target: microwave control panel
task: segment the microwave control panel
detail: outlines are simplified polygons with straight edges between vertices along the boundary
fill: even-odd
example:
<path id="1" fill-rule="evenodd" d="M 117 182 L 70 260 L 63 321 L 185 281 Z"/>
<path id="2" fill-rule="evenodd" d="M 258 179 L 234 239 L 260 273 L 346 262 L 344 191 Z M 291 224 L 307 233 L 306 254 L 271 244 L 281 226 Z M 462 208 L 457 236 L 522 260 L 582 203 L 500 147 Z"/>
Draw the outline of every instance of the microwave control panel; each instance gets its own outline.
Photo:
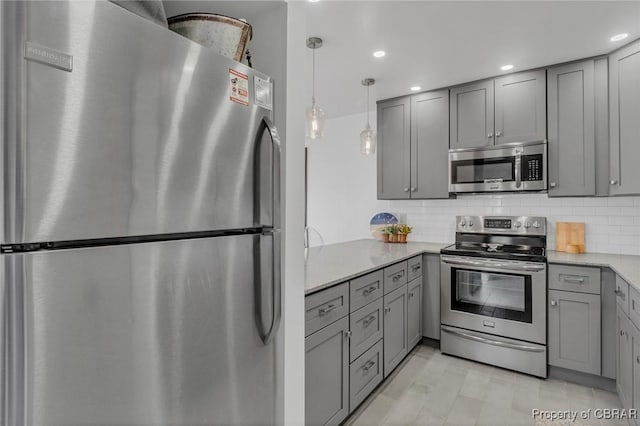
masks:
<path id="1" fill-rule="evenodd" d="M 535 154 L 533 155 L 524 155 L 522 158 L 522 181 L 543 181 L 543 154 Z"/>

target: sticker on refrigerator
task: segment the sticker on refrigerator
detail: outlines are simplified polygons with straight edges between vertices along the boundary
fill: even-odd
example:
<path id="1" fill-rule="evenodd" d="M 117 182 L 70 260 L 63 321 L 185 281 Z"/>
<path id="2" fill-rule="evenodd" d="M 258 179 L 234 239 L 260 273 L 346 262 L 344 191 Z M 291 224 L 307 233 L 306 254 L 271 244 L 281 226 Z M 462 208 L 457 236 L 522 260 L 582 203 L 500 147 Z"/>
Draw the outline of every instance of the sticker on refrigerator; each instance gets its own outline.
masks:
<path id="1" fill-rule="evenodd" d="M 254 78 L 254 82 L 255 104 L 266 109 L 271 110 L 273 109 L 273 97 L 272 99 L 273 84 L 270 80 L 255 76 Z"/>
<path id="2" fill-rule="evenodd" d="M 237 103 L 244 105 L 249 105 L 248 76 L 233 69 L 229 69 L 230 87 L 230 100 Z"/>

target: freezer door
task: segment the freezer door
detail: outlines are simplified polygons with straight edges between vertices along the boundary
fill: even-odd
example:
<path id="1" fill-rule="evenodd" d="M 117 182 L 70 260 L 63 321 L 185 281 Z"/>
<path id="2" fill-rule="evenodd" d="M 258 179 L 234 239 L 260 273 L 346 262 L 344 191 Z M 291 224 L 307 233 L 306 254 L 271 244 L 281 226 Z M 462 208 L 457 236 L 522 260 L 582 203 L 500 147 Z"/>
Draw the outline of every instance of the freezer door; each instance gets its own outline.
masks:
<path id="1" fill-rule="evenodd" d="M 264 193 L 264 170 L 274 171 L 274 156 L 279 155 L 273 129 L 264 122 L 272 117 L 272 79 L 106 1 L 35 2 L 2 2 L 2 45 L 3 69 L 7 80 L 3 114 L 7 123 L 3 171 L 8 187 L 4 200 L 7 207 L 2 243 L 57 241 L 240 228 L 273 224 L 271 207 L 254 201 L 255 193 Z"/>
<path id="2" fill-rule="evenodd" d="M 14 295 L 9 310 L 13 312 L 8 352 L 14 353 L 9 381 L 11 413 L 7 424 L 19 426 L 64 425 L 237 425 L 274 424 L 276 394 L 281 391 L 275 367 L 276 346 L 273 339 L 279 324 L 279 287 L 273 279 L 278 270 L 271 267 L 279 258 L 272 253 L 278 249 L 278 238 L 268 234 L 93 248 L 25 254 L 4 255 L 5 275 Z"/>

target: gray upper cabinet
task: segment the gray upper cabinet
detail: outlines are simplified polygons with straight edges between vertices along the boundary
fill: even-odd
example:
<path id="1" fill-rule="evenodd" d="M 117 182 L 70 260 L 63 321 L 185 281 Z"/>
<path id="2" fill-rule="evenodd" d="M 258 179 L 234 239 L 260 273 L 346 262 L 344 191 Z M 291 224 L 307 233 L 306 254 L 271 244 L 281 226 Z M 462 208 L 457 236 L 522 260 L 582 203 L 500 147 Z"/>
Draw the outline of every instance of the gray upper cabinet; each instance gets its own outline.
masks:
<path id="1" fill-rule="evenodd" d="M 378 199 L 411 199 L 448 198 L 447 167 L 449 137 L 448 114 L 449 90 L 437 91 L 383 101 L 378 103 L 378 172 Z"/>
<path id="2" fill-rule="evenodd" d="M 546 71 L 543 69 L 512 74 L 497 78 L 495 82 L 495 144 L 540 140 L 546 139 Z"/>
<path id="3" fill-rule="evenodd" d="M 407 292 L 407 331 L 408 339 L 407 348 L 409 351 L 419 343 L 422 338 L 422 277 L 419 277 L 408 283 Z"/>
<path id="4" fill-rule="evenodd" d="M 610 195 L 621 195 L 640 194 L 640 168 L 637 161 L 640 157 L 640 120 L 638 114 L 640 110 L 640 40 L 627 46 L 611 54 L 609 59 L 610 143 Z"/>
<path id="5" fill-rule="evenodd" d="M 448 173 L 449 113 L 449 90 L 440 90 L 411 96 L 411 176 L 410 197 L 416 199 L 449 198 L 449 191 L 447 177 Z"/>
<path id="6" fill-rule="evenodd" d="M 548 338 L 549 364 L 556 366 L 596 375 L 601 375 L 601 324 L 600 295 L 565 291 L 549 290 L 548 327 Z"/>
<path id="7" fill-rule="evenodd" d="M 548 154 L 549 196 L 594 196 L 596 191 L 595 144 L 595 107 L 594 84 L 594 60 L 553 67 L 548 70 L 547 78 L 548 110 Z"/>
<path id="8" fill-rule="evenodd" d="M 411 179 L 409 166 L 410 162 L 410 97 L 403 97 L 377 103 L 377 112 L 378 145 L 377 154 L 377 185 L 378 199 L 405 199 L 410 198 Z"/>
<path id="9" fill-rule="evenodd" d="M 346 317 L 305 338 L 306 355 L 305 360 L 305 425 L 339 425 L 349 413 L 349 342 L 348 338 L 349 318 Z"/>
<path id="10" fill-rule="evenodd" d="M 494 81 L 492 79 L 463 86 L 455 87 L 450 89 L 450 148 L 455 149 L 459 148 L 480 147 L 494 144 Z"/>

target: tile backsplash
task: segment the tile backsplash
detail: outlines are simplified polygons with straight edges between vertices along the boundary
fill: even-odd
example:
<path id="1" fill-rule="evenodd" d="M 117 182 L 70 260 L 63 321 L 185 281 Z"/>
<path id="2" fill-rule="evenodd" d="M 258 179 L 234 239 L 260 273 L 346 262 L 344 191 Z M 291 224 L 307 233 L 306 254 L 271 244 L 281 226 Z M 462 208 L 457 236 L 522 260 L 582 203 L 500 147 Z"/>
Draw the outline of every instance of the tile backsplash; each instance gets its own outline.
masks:
<path id="1" fill-rule="evenodd" d="M 450 200 L 403 201 L 387 201 L 390 212 L 403 216 L 402 220 L 415 227 L 410 239 L 430 241 L 449 242 L 455 238 L 455 215 L 506 215 L 513 216 L 526 215 L 547 217 L 548 231 L 547 245 L 551 249 L 555 249 L 555 224 L 560 221 L 585 223 L 586 250 L 590 252 L 629 254 L 640 255 L 640 196 L 628 197 L 582 198 L 548 198 L 546 194 L 508 194 L 503 195 L 475 195 L 463 196 Z"/>

